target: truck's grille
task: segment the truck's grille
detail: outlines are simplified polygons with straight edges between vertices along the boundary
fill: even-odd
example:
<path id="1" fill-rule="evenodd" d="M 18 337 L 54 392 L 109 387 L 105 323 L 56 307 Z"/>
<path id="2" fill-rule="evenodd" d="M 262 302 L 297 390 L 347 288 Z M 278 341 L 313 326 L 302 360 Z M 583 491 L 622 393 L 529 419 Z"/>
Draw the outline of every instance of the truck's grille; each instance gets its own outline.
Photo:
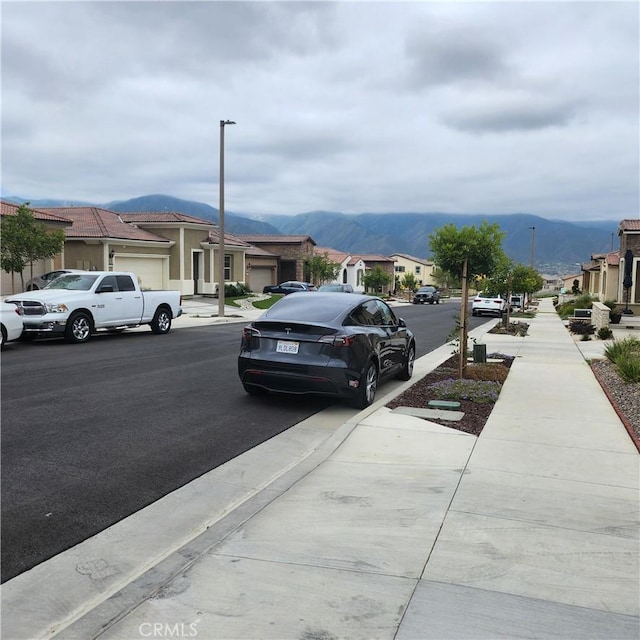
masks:
<path id="1" fill-rule="evenodd" d="M 14 301 L 20 309 L 23 316 L 38 316 L 45 315 L 46 311 L 42 303 L 35 301 L 22 300 Z"/>

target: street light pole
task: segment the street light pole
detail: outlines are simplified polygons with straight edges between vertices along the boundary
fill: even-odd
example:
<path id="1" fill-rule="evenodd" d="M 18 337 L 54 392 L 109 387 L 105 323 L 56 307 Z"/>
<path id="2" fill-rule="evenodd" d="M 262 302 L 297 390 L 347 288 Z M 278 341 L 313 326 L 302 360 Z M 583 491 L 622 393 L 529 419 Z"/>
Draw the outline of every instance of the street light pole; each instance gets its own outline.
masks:
<path id="1" fill-rule="evenodd" d="M 531 253 L 530 265 L 532 270 L 534 267 L 534 263 L 535 241 L 535 232 L 536 226 L 532 226 L 528 228 L 533 231 L 532 232 L 532 236 Z"/>
<path id="2" fill-rule="evenodd" d="M 218 232 L 219 236 L 218 289 L 218 317 L 224 317 L 225 293 L 225 280 L 224 276 L 225 268 L 225 251 L 224 228 L 224 131 L 225 125 L 232 125 L 237 123 L 229 120 L 220 120 L 220 166 L 219 189 L 219 215 Z"/>

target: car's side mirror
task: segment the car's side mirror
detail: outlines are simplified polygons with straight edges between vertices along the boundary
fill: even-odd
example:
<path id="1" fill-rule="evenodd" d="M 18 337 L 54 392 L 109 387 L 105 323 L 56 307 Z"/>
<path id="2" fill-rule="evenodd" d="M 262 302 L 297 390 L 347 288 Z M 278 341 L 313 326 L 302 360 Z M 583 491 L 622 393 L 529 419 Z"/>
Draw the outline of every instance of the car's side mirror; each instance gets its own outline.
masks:
<path id="1" fill-rule="evenodd" d="M 114 292 L 114 288 L 113 285 L 104 284 L 106 285 L 102 285 L 97 289 L 96 293 L 101 293 Z"/>
<path id="2" fill-rule="evenodd" d="M 405 321 L 403 318 L 399 318 L 398 321 L 398 326 L 401 327 L 405 327 L 407 326 Z"/>

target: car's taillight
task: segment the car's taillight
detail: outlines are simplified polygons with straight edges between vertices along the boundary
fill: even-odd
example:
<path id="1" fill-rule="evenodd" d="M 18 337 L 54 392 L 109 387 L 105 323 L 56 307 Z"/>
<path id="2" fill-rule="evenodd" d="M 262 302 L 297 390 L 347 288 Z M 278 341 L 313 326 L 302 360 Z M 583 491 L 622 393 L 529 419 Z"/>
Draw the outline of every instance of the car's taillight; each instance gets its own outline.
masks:
<path id="1" fill-rule="evenodd" d="M 259 330 L 249 325 L 248 325 L 243 328 L 243 338 L 247 340 L 251 340 L 251 338 L 258 337 L 261 335 Z"/>
<path id="2" fill-rule="evenodd" d="M 326 335 L 318 337 L 318 342 L 329 344 L 336 347 L 348 347 L 355 342 L 355 337 L 353 336 L 341 334 L 335 335 Z"/>

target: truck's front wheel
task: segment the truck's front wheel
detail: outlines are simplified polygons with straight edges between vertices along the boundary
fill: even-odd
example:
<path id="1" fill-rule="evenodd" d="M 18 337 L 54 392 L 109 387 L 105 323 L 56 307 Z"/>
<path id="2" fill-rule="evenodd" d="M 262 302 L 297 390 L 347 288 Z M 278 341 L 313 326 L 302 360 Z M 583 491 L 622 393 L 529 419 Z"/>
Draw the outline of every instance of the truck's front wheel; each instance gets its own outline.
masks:
<path id="1" fill-rule="evenodd" d="M 84 312 L 76 312 L 71 315 L 66 325 L 65 332 L 65 338 L 67 342 L 74 343 L 79 343 L 86 342 L 90 338 L 92 331 L 92 321 L 90 315 Z"/>
<path id="2" fill-rule="evenodd" d="M 165 334 L 170 331 L 172 319 L 171 314 L 166 308 L 159 308 L 156 312 L 150 326 L 153 333 L 156 334 Z"/>

